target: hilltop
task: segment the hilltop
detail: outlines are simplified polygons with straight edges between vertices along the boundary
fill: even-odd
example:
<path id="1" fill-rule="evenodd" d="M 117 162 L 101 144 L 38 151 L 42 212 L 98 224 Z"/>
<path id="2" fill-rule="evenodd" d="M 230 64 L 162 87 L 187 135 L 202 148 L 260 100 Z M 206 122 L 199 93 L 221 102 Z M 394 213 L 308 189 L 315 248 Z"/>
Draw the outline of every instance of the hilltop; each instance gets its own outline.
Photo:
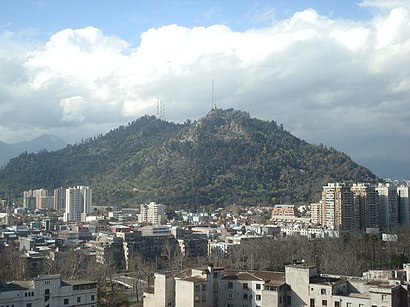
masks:
<path id="1" fill-rule="evenodd" d="M 146 202 L 151 200 L 175 206 L 187 205 L 191 207 L 209 205 L 273 203 L 291 201 L 299 202 L 317 200 L 323 184 L 333 181 L 375 181 L 376 177 L 367 169 L 352 161 L 348 155 L 326 146 L 310 144 L 292 135 L 274 121 L 264 121 L 250 117 L 248 113 L 231 109 L 227 110 L 215 109 L 199 120 L 182 124 L 170 123 L 151 116 L 145 116 L 109 132 L 53 152 L 42 151 L 37 154 L 24 153 L 10 161 L 0 172 L 0 197 L 6 193 L 18 195 L 25 189 L 66 187 L 72 185 L 90 185 L 93 189 L 93 197 L 95 205 L 123 205 Z"/>

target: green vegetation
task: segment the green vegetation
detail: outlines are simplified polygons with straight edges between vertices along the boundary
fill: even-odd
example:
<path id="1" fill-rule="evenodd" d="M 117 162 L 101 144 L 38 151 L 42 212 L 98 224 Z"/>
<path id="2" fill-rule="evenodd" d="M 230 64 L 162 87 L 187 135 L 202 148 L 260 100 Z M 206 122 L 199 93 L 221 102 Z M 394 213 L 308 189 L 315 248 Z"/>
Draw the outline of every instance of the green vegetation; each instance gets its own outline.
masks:
<path id="1" fill-rule="evenodd" d="M 197 206 L 210 205 L 221 206 L 232 203 L 249 204 L 286 202 L 290 201 L 299 202 L 317 200 L 323 184 L 334 181 L 375 181 L 376 177 L 368 170 L 352 161 L 349 156 L 334 149 L 310 144 L 293 136 L 274 121 L 266 121 L 250 118 L 248 113 L 234 110 L 223 110 L 215 109 L 199 121 L 176 124 L 160 120 L 152 116 L 146 116 L 99 136 L 54 152 L 43 151 L 37 154 L 24 153 L 10 161 L 0 172 L 0 198 L 6 195 L 20 196 L 23 190 L 43 187 L 51 190 L 59 186 L 90 185 L 93 189 L 94 204 L 115 206 L 154 201 L 175 206 L 186 206 L 193 209 Z"/>

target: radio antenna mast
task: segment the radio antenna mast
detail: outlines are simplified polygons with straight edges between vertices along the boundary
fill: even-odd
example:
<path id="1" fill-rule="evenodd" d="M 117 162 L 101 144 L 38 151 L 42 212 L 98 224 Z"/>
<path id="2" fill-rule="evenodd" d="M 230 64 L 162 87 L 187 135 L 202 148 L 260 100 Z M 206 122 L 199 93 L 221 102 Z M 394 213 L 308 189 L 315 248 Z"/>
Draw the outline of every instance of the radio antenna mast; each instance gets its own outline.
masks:
<path id="1" fill-rule="evenodd" d="M 215 110 L 217 108 L 216 103 L 215 93 L 214 84 L 214 79 L 212 79 L 212 109 Z"/>

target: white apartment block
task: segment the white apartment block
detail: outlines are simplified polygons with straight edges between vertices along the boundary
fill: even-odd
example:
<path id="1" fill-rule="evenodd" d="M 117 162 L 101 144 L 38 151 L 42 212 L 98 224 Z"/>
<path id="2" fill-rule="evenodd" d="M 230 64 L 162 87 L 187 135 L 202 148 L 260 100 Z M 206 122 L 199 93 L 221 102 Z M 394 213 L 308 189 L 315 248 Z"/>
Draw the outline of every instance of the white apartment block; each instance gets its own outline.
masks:
<path id="1" fill-rule="evenodd" d="M 32 280 L 6 282 L 0 283 L 0 307 L 49 307 L 60 306 L 58 307 L 71 306 L 97 307 L 97 283 L 93 281 L 82 280 L 62 280 L 60 275 L 46 275 L 37 277 Z"/>
<path id="2" fill-rule="evenodd" d="M 71 187 L 66 189 L 66 206 L 64 216 L 64 222 L 79 221 L 86 221 L 86 216 L 91 212 L 92 204 L 92 189 L 87 186 L 79 186 L 75 187 Z"/>
<path id="3" fill-rule="evenodd" d="M 139 223 L 160 224 L 164 223 L 166 221 L 165 210 L 165 206 L 161 204 L 158 204 L 154 202 L 150 202 L 149 204 L 142 204 L 140 207 L 140 214 L 138 214 L 138 221 Z"/>
<path id="4" fill-rule="evenodd" d="M 154 288 L 147 288 L 144 293 L 144 307 L 159 306 L 182 306 L 187 307 L 191 306 L 200 307 L 223 306 L 231 307 L 238 306 L 245 306 L 252 307 L 263 306 L 263 300 L 267 301 L 264 305 L 278 303 L 271 306 L 285 306 L 284 293 L 285 289 L 284 274 L 271 272 L 248 272 L 228 271 L 221 268 L 215 268 L 209 265 L 207 268 L 195 269 L 178 272 L 156 273 Z"/>
<path id="5" fill-rule="evenodd" d="M 244 306 L 251 307 L 278 307 L 305 306 L 314 307 L 318 306 L 345 307 L 391 307 L 408 306 L 409 294 L 408 287 L 410 268 L 410 264 L 404 265 L 405 270 L 395 271 L 377 271 L 369 272 L 362 277 L 335 276 L 320 274 L 317 268 L 303 264 L 287 265 L 284 273 L 278 272 L 256 271 L 249 272 L 231 271 L 221 268 L 215 268 L 211 266 L 207 268 L 161 273 L 156 273 L 154 287 L 146 288 L 144 294 L 144 307 L 158 306 L 211 307 L 211 306 L 228 307 Z"/>

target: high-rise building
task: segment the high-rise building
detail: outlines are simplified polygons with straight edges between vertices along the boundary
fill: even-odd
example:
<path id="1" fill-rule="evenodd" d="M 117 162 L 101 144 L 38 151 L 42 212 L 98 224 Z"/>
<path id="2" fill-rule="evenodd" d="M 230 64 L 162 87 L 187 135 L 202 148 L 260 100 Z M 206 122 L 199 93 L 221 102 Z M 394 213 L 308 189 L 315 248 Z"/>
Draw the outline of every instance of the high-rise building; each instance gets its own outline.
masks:
<path id="1" fill-rule="evenodd" d="M 61 187 L 60 188 L 54 189 L 54 209 L 58 211 L 63 211 L 65 210 L 66 200 L 66 189 L 65 189 Z"/>
<path id="2" fill-rule="evenodd" d="M 23 207 L 28 208 L 32 207 L 32 202 L 35 201 L 35 208 L 42 208 L 43 201 L 41 199 L 48 196 L 48 191 L 44 189 L 39 189 L 35 190 L 32 190 L 24 191 L 23 196 Z"/>
<path id="3" fill-rule="evenodd" d="M 353 195 L 353 206 L 352 213 L 353 229 L 355 229 L 363 231 L 367 228 L 379 228 L 379 213 L 377 199 L 377 193 L 374 188 L 367 183 L 355 183 L 350 188 Z"/>
<path id="4" fill-rule="evenodd" d="M 410 212 L 409 193 L 410 187 L 407 185 L 402 185 L 397 187 L 398 204 L 399 214 L 399 221 L 400 225 L 406 225 L 410 224 Z"/>
<path id="5" fill-rule="evenodd" d="M 338 183 L 330 183 L 326 186 L 323 186 L 322 197 L 322 225 L 326 226 L 330 229 L 334 230 L 347 231 L 352 230 L 353 226 L 352 221 L 352 210 L 353 200 L 352 193 L 349 187 L 344 184 Z"/>
<path id="6" fill-rule="evenodd" d="M 382 230 L 390 230 L 399 225 L 399 212 L 398 203 L 397 188 L 389 184 L 380 184 L 376 188 L 378 195 L 378 201 L 380 221 L 380 226 Z"/>
<path id="7" fill-rule="evenodd" d="M 154 202 L 152 202 L 148 204 L 144 204 L 140 206 L 140 213 L 138 216 L 138 221 L 141 223 L 162 224 L 165 220 L 165 206 L 161 204 L 158 204 Z"/>
<path id="8" fill-rule="evenodd" d="M 66 190 L 66 211 L 64 215 L 64 221 L 85 221 L 87 214 L 91 212 L 92 200 L 92 189 L 87 186 L 79 186 L 75 187 L 71 187 Z"/>
<path id="9" fill-rule="evenodd" d="M 320 202 L 318 203 L 311 203 L 310 208 L 311 206 L 311 219 L 313 224 L 317 225 L 322 223 L 322 203 Z"/>

